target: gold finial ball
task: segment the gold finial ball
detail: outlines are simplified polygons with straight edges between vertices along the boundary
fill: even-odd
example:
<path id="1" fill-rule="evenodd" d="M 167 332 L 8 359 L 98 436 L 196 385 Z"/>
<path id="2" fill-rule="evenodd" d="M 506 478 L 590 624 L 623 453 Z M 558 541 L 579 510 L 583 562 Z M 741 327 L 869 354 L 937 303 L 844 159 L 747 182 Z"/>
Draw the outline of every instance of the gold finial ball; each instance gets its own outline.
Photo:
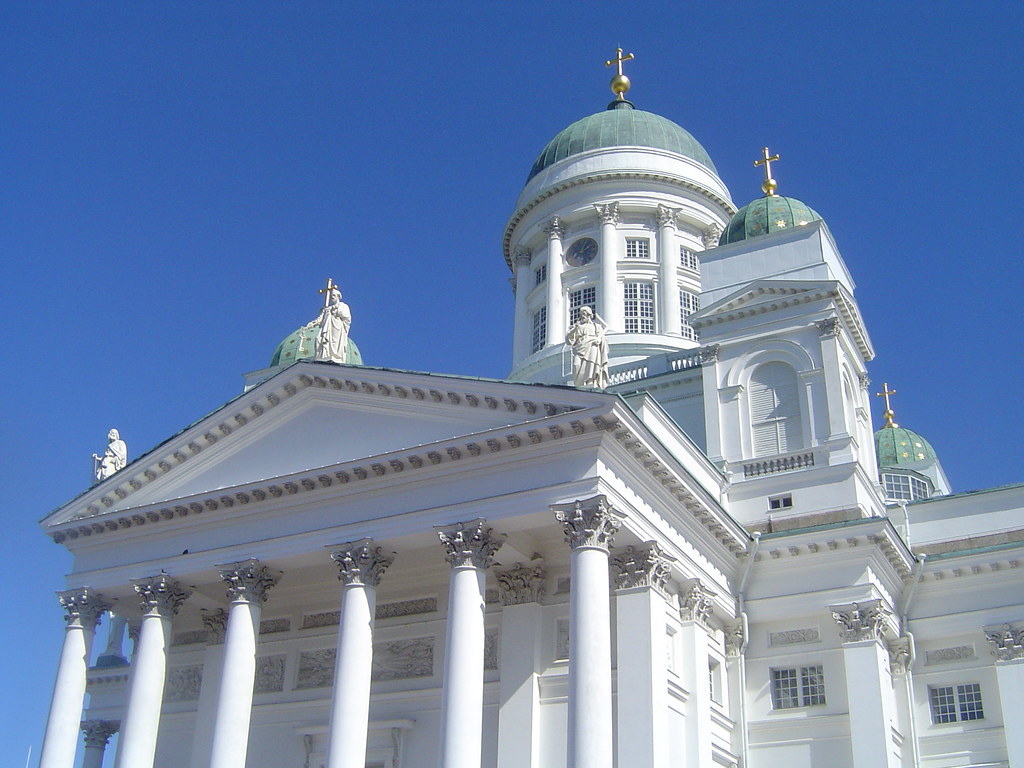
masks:
<path id="1" fill-rule="evenodd" d="M 766 195 L 775 196 L 775 191 L 777 188 L 777 182 L 773 178 L 769 178 L 762 182 L 762 189 Z"/>
<path id="2" fill-rule="evenodd" d="M 628 77 L 622 74 L 617 74 L 612 78 L 610 86 L 613 93 L 614 93 L 620 97 L 630 89 L 630 81 Z"/>

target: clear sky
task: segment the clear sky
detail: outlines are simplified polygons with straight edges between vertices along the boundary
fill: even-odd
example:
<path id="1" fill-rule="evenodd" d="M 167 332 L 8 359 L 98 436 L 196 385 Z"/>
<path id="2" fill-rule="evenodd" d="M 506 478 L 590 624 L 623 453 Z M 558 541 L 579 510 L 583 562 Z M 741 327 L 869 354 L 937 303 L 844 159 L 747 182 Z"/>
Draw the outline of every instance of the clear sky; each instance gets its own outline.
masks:
<path id="1" fill-rule="evenodd" d="M 118 427 L 133 458 L 240 392 L 243 372 L 265 367 L 279 339 L 315 316 L 326 276 L 338 281 L 354 315 L 352 331 L 367 364 L 495 377 L 509 370 L 513 299 L 500 247 L 502 231 L 535 156 L 558 130 L 609 102 L 607 59 L 618 43 L 637 56 L 628 67 L 634 104 L 677 121 L 705 145 L 738 206 L 759 195 L 760 172 L 751 165 L 765 144 L 783 157 L 773 170 L 782 194 L 798 197 L 824 216 L 858 284 L 858 299 L 879 357 L 870 366 L 874 391 L 894 385 L 897 420 L 931 440 L 956 491 L 1024 481 L 1020 402 L 1022 259 L 1019 193 L 1024 161 L 1021 88 L 1024 8 L 1019 2 L 805 3 L 590 2 L 316 3 L 4 3 L 0 8 L 0 239 L 3 260 L 4 428 L 3 655 L 7 667 L 0 697 L 0 764 L 22 766 L 30 744 L 38 751 L 62 636 L 62 618 L 52 591 L 63 587 L 71 558 L 39 531 L 38 519 L 88 486 L 91 453 L 102 450 L 108 428 Z"/>

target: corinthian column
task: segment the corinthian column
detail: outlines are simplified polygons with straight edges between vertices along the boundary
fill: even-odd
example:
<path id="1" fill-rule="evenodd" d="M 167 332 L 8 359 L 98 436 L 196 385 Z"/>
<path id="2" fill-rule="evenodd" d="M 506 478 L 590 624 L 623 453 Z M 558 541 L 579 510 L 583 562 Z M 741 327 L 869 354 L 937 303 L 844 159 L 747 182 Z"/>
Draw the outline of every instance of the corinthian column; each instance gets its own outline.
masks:
<path id="1" fill-rule="evenodd" d="M 117 732 L 119 725 L 118 721 L 108 721 L 95 719 L 81 722 L 81 729 L 84 734 L 84 755 L 81 768 L 102 768 L 105 750 L 111 736 Z"/>
<path id="2" fill-rule="evenodd" d="M 678 272 L 680 260 L 679 247 L 676 238 L 676 221 L 679 211 L 660 204 L 657 210 L 659 270 L 659 290 L 660 294 L 657 309 L 660 319 L 659 327 L 662 333 L 677 336 L 682 335 Z"/>
<path id="3" fill-rule="evenodd" d="M 552 507 L 571 548 L 569 690 L 568 703 L 567 766 L 574 768 L 613 768 L 611 680 L 611 650 L 609 580 L 609 549 L 614 534 L 620 526 L 620 516 L 609 506 L 605 497 L 601 495 L 571 504 Z"/>
<path id="4" fill-rule="evenodd" d="M 532 288 L 531 252 L 524 248 L 517 248 L 513 258 L 515 273 L 514 287 L 515 303 L 514 338 L 513 360 L 518 361 L 532 353 L 532 317 L 528 310 L 526 299 Z"/>
<path id="5" fill-rule="evenodd" d="M 609 332 L 622 332 L 624 328 L 622 313 L 623 299 L 619 294 L 617 266 L 620 253 L 620 246 L 617 228 L 619 221 L 619 206 L 618 201 L 596 206 L 601 223 L 599 255 L 600 261 L 600 293 L 597 310 L 607 324 Z"/>
<path id="6" fill-rule="evenodd" d="M 483 674 L 485 645 L 484 606 L 484 591 L 486 570 L 505 539 L 486 528 L 483 518 L 437 529 L 451 569 L 446 636 L 442 706 L 440 768 L 480 768 L 482 752 Z"/>
<path id="7" fill-rule="evenodd" d="M 268 591 L 279 578 L 257 560 L 250 559 L 219 567 L 220 575 L 227 585 L 227 596 L 230 602 L 224 644 L 224 656 L 214 726 L 210 768 L 245 768 L 256 664 L 256 649 L 262 604 L 267 598 Z"/>
<path id="8" fill-rule="evenodd" d="M 65 636 L 40 757 L 40 768 L 69 768 L 74 762 L 86 688 L 86 678 L 93 637 L 102 613 L 110 607 L 101 596 L 87 587 L 57 593 L 66 614 Z"/>
<path id="9" fill-rule="evenodd" d="M 156 576 L 133 581 L 133 585 L 141 600 L 142 619 L 138 639 L 133 656 L 126 710 L 119 742 L 117 764 L 118 768 L 153 768 L 166 672 L 166 655 L 170 639 L 172 619 L 180 606 L 191 593 L 178 582 L 165 574 Z"/>
<path id="10" fill-rule="evenodd" d="M 334 687 L 330 721 L 327 764 L 328 768 L 361 768 L 365 766 L 371 683 L 372 651 L 377 585 L 394 558 L 373 547 L 371 539 L 367 538 L 331 549 L 331 556 L 339 569 L 339 579 L 343 584 L 341 600 Z"/>
<path id="11" fill-rule="evenodd" d="M 547 345 L 562 344 L 566 333 L 562 290 L 563 254 L 563 244 L 562 240 L 564 231 L 561 221 L 555 216 L 544 229 L 548 236 L 547 285 Z"/>

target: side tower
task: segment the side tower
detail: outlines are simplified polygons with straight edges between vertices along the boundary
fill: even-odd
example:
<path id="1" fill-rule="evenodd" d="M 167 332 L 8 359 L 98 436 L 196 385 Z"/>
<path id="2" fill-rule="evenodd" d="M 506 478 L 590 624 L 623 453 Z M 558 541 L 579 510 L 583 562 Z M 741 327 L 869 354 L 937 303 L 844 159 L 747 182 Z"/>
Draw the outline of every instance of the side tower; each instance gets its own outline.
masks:
<path id="1" fill-rule="evenodd" d="M 853 295 L 855 284 L 823 219 L 801 201 L 776 195 L 768 150 L 757 164 L 766 166 L 765 195 L 737 211 L 722 234 L 719 246 L 705 255 L 702 264 L 702 309 L 691 318 L 703 344 L 714 350 L 702 367 L 707 455 L 731 476 L 730 509 L 740 521 L 751 524 L 770 516 L 777 527 L 790 515 L 820 515 L 822 522 L 883 514 L 869 413 L 867 364 L 875 354 Z"/>
<path id="2" fill-rule="evenodd" d="M 607 327 L 610 367 L 697 346 L 695 330 L 687 320 L 698 307 L 700 290 L 699 253 L 715 243 L 735 208 L 707 152 L 693 136 L 672 121 L 637 108 L 623 97 L 629 82 L 622 73 L 622 50 L 612 62 L 619 69 L 611 88 L 618 95 L 605 110 L 576 121 L 555 136 L 537 158 L 504 233 L 503 251 L 516 280 L 512 380 L 547 383 L 571 383 L 565 335 L 582 306 L 590 306 Z"/>

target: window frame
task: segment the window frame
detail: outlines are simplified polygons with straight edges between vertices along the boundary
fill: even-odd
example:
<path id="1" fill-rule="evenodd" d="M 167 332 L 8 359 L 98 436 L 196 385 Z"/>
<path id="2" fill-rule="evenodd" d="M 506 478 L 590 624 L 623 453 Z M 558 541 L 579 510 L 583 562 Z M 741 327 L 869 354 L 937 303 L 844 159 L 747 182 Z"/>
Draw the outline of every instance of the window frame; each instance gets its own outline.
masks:
<path id="1" fill-rule="evenodd" d="M 547 342 L 547 305 L 542 305 L 533 313 L 532 318 L 531 354 L 538 352 L 546 346 Z"/>
<path id="2" fill-rule="evenodd" d="M 644 261 L 652 261 L 651 239 L 648 237 L 627 237 L 623 240 L 625 244 L 623 254 L 625 259 Z M 630 254 L 632 245 L 634 253 Z"/>
<path id="3" fill-rule="evenodd" d="M 568 312 L 568 322 L 571 327 L 578 319 L 580 309 L 584 306 L 589 306 L 596 316 L 596 303 L 597 298 L 596 285 L 584 285 L 576 289 L 569 291 L 567 304 Z M 590 301 L 583 301 L 585 293 L 589 296 Z"/>
<path id="4" fill-rule="evenodd" d="M 968 723 L 985 719 L 984 706 L 980 683 L 974 682 L 954 683 L 946 685 L 928 685 L 928 703 L 932 725 L 946 725 L 958 723 Z"/>
<path id="5" fill-rule="evenodd" d="M 630 280 L 623 283 L 623 309 L 624 331 L 628 333 L 657 333 L 656 293 L 653 282 L 640 280 Z M 636 291 L 636 297 L 630 298 L 631 290 Z"/>
<path id="6" fill-rule="evenodd" d="M 823 706 L 827 704 L 824 679 L 824 669 L 822 664 L 810 664 L 796 667 L 773 667 L 769 669 L 772 710 L 800 709 L 815 706 Z"/>

